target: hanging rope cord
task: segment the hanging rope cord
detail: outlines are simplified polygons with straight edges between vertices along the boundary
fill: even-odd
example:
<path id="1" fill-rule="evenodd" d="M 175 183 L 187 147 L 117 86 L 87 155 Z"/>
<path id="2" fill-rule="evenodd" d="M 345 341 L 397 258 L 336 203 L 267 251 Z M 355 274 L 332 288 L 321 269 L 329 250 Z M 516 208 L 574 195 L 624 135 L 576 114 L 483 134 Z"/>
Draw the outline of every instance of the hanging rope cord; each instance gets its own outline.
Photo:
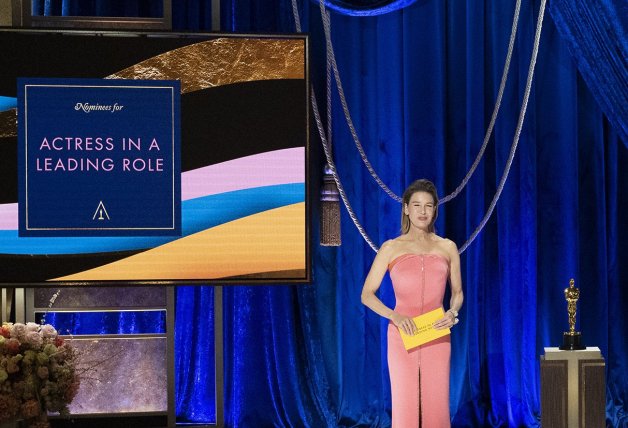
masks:
<path id="1" fill-rule="evenodd" d="M 485 225 L 490 217 L 503 190 L 507 178 L 516 152 L 526 113 L 537 59 L 545 11 L 546 0 L 541 0 L 538 17 L 532 54 L 531 57 L 522 105 L 510 152 L 506 164 L 505 168 L 494 197 L 487 212 L 479 225 L 466 242 L 459 250 L 460 253 L 464 252 L 477 236 Z"/>
<path id="2" fill-rule="evenodd" d="M 328 60 L 330 61 L 339 96 L 347 124 L 357 149 L 366 167 L 370 174 L 377 183 L 390 197 L 398 202 L 402 203 L 402 198 L 395 194 L 381 179 L 372 166 L 361 144 L 351 117 L 338 69 L 334 51 L 331 38 L 331 21 L 330 16 L 325 7 L 324 0 L 319 1 L 326 42 L 326 48 Z"/>
<path id="3" fill-rule="evenodd" d="M 491 137 L 501 105 L 502 100 L 505 89 L 517 32 L 521 5 L 521 0 L 517 0 L 516 2 L 508 48 L 503 71 L 494 109 L 491 118 L 483 143 L 469 171 L 456 189 L 450 194 L 440 200 L 439 205 L 448 202 L 456 197 L 461 192 L 468 182 L 478 166 L 483 156 Z"/>
<path id="4" fill-rule="evenodd" d="M 532 84 L 542 29 L 546 0 L 542 0 L 540 5 L 533 48 L 523 101 L 513 141 L 507 162 L 495 195 L 484 217 L 477 228 L 459 250 L 460 255 L 464 252 L 481 231 L 492 214 L 502 192 L 516 152 L 524 120 Z M 331 93 L 329 72 L 331 63 L 346 119 L 357 147 L 363 160 L 369 171 L 378 184 L 394 199 L 401 203 L 401 199 L 383 183 L 370 164 L 359 141 L 349 113 L 331 43 L 330 28 L 330 17 L 324 6 L 324 0 L 320 0 L 321 15 L 325 29 L 327 48 L 327 73 L 328 119 L 331 115 L 329 103 L 329 98 Z M 474 163 L 462 182 L 454 192 L 441 200 L 440 204 L 447 202 L 457 196 L 464 187 L 477 167 L 483 155 L 493 130 L 501 102 L 506 82 L 516 34 L 521 0 L 517 0 L 515 10 L 508 51 L 495 108 L 482 146 Z M 352 221 L 364 239 L 374 251 L 378 252 L 378 247 L 372 242 L 357 218 L 349 202 L 338 175 L 331 151 L 331 147 L 326 137 L 320 116 L 313 86 L 311 98 L 315 118 L 326 158 L 341 197 Z M 301 33 L 301 24 L 296 0 L 291 0 L 296 29 Z M 331 138 L 331 127 L 328 134 Z"/>
<path id="5" fill-rule="evenodd" d="M 331 23 L 330 16 L 325 7 L 324 0 L 319 1 L 324 29 L 328 62 L 331 60 L 332 68 L 340 99 L 344 114 L 352 136 L 357 149 L 365 166 L 373 178 L 378 184 L 390 197 L 398 202 L 402 203 L 402 198 L 395 194 L 381 179 L 372 166 L 362 146 L 351 117 L 337 65 L 331 35 Z M 438 204 L 443 204 L 455 198 L 463 189 L 475 171 L 481 160 L 491 137 L 501 104 L 509 70 L 517 31 L 521 4 L 521 0 L 517 0 L 513 17 L 510 39 L 497 98 L 490 122 L 481 148 L 477 155 L 475 160 L 470 169 L 458 187 L 450 194 L 440 200 Z M 328 85 L 331 77 L 327 76 Z"/>
<path id="6" fill-rule="evenodd" d="M 369 246 L 376 252 L 380 249 L 373 243 L 357 218 L 348 199 L 338 175 L 331 151 L 331 142 L 327 137 L 322 122 L 314 89 L 312 84 L 311 91 L 311 101 L 314 115 L 324 151 L 325 156 L 341 198 L 346 209 L 355 226 Z M 297 0 L 291 0 L 295 24 L 297 32 L 302 32 L 300 18 L 298 13 Z M 327 95 L 328 93 L 328 101 L 331 97 L 331 83 L 329 79 L 330 73 L 328 71 Z M 328 120 L 331 115 L 331 108 L 329 100 L 328 103 Z M 329 56 L 327 56 L 328 62 L 328 70 L 329 71 L 331 65 Z M 331 138 L 331 128 L 329 128 L 329 135 Z"/>

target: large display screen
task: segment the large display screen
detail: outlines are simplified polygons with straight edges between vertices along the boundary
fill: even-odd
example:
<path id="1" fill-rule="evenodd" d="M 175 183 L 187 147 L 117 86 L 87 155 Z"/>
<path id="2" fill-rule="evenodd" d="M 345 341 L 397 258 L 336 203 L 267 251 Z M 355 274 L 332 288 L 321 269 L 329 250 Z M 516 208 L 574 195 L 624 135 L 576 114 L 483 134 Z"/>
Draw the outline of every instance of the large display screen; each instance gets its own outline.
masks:
<path id="1" fill-rule="evenodd" d="M 272 36 L 246 35 L 0 30 L 0 282 L 0 286 L 203 284 L 308 282 L 310 277 L 308 210 L 308 96 L 307 37 L 300 35 Z"/>

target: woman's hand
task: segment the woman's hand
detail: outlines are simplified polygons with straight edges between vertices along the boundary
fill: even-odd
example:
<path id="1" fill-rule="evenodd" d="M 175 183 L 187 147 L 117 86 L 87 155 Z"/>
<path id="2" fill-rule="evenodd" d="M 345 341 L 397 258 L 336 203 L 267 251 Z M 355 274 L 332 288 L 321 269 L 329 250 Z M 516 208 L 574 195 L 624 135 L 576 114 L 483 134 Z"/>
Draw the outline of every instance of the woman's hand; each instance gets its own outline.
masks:
<path id="1" fill-rule="evenodd" d="M 434 328 L 438 330 L 446 328 L 450 328 L 454 326 L 454 325 L 458 323 L 458 319 L 457 319 L 455 314 L 450 311 L 449 311 L 445 313 L 444 317 L 436 321 L 433 325 Z"/>
<path id="2" fill-rule="evenodd" d="M 391 320 L 395 326 L 396 326 L 406 334 L 409 335 L 414 335 L 417 330 L 416 326 L 411 318 L 401 315 L 395 312 L 393 312 L 390 317 Z"/>

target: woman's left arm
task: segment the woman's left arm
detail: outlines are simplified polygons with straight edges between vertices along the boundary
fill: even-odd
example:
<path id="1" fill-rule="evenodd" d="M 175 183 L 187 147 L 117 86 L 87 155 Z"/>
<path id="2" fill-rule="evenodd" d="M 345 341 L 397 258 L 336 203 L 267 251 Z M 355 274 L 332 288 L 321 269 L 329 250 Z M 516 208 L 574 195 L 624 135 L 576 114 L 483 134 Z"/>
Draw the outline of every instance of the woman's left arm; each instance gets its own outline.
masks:
<path id="1" fill-rule="evenodd" d="M 452 315 L 455 320 L 458 312 L 462 306 L 464 298 L 462 287 L 460 258 L 457 246 L 453 241 L 449 241 L 448 243 L 450 259 L 450 276 L 451 294 L 450 305 L 448 313 Z"/>
<path id="2" fill-rule="evenodd" d="M 451 287 L 451 293 L 450 306 L 444 317 L 434 323 L 435 329 L 449 328 L 453 327 L 458 322 L 457 319 L 458 312 L 462 306 L 464 298 L 462 288 L 460 261 L 458 250 L 456 244 L 448 239 L 446 247 L 450 261 L 449 274 L 449 280 Z"/>

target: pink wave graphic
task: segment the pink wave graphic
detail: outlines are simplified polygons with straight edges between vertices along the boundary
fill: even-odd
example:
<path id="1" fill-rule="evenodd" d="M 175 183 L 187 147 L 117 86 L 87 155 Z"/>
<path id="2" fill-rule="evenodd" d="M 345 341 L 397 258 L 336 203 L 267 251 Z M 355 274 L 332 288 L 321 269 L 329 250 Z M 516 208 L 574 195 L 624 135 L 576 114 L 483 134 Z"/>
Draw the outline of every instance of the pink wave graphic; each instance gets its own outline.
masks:
<path id="1" fill-rule="evenodd" d="M 304 147 L 298 147 L 257 154 L 184 172 L 181 179 L 182 193 L 182 200 L 187 200 L 205 196 L 238 190 L 281 184 L 300 183 L 305 181 L 305 151 Z M 18 203 L 0 204 L 0 230 L 18 230 Z"/>
<path id="2" fill-rule="evenodd" d="M 258 187 L 282 184 L 301 183 L 305 181 L 305 148 L 299 147 L 262 153 L 220 163 L 185 172 L 182 176 L 182 200 L 186 200 L 215 194 Z"/>
<path id="3" fill-rule="evenodd" d="M 11 204 L 0 204 L 0 230 L 17 230 L 18 226 L 18 205 L 16 202 Z"/>

